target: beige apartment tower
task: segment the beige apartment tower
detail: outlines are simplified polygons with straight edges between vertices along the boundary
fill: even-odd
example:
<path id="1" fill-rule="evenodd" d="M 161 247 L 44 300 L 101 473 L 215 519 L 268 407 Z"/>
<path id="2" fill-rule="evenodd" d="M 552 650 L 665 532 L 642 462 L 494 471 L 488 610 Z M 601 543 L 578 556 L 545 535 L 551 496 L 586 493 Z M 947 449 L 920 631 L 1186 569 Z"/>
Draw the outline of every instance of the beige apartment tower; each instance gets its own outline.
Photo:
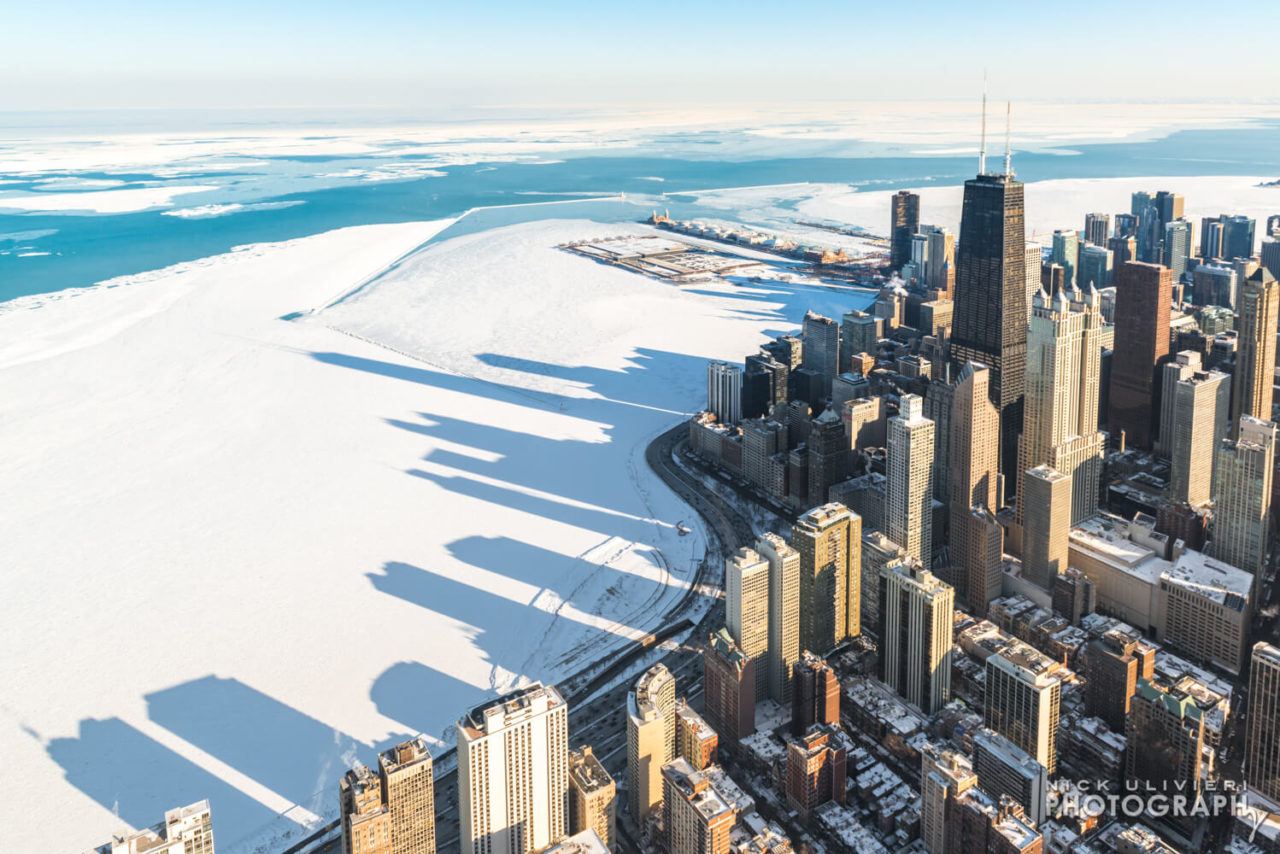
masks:
<path id="1" fill-rule="evenodd" d="M 1072 486 L 1070 477 L 1046 465 L 1040 465 L 1025 472 L 1019 503 L 1025 505 L 1022 564 L 1024 577 L 1045 589 L 1051 590 L 1056 576 L 1067 569 L 1071 520 Z"/>
<path id="2" fill-rule="evenodd" d="M 346 772 L 339 782 L 339 794 L 342 847 L 343 854 L 392 854 L 390 814 L 384 799 L 381 778 L 366 766 L 358 763 Z"/>
<path id="3" fill-rule="evenodd" d="M 1250 674 L 1248 717 L 1246 723 L 1244 774 L 1248 786 L 1275 804 L 1280 804 L 1280 648 L 1264 642 L 1259 642 L 1253 647 Z"/>
<path id="4" fill-rule="evenodd" d="M 851 626 L 860 632 L 860 621 L 857 616 L 850 618 L 847 614 L 851 598 L 856 602 L 855 615 L 860 613 L 860 585 L 850 583 L 854 566 L 860 573 L 861 555 L 861 517 L 839 503 L 832 502 L 812 509 L 798 518 L 792 529 L 792 545 L 800 555 L 800 635 L 802 648 L 825 654 L 848 637 Z"/>
<path id="5" fill-rule="evenodd" d="M 769 627 L 769 562 L 753 549 L 741 548 L 726 559 L 725 576 L 726 604 L 726 623 L 730 634 L 741 651 L 753 663 L 756 697 L 762 698 L 768 695 L 769 674 L 768 667 Z"/>
<path id="6" fill-rule="evenodd" d="M 676 710 L 676 687 L 674 677 L 663 664 L 657 664 L 640 677 L 627 699 L 627 745 L 629 808 L 633 820 L 639 823 L 661 805 L 662 791 L 661 768 L 675 756 Z"/>
<path id="7" fill-rule="evenodd" d="M 933 457 L 935 441 L 935 424 L 923 416 L 923 399 L 917 395 L 902 395 L 900 413 L 889 421 L 887 440 L 887 463 L 888 491 L 885 518 L 886 534 L 910 555 L 926 565 L 930 565 L 932 558 Z"/>
<path id="8" fill-rule="evenodd" d="M 1103 323 L 1098 292 L 1091 288 L 1086 294 L 1074 289 L 1070 293 L 1060 290 L 1049 296 L 1039 289 L 1033 299 L 1028 341 L 1024 426 L 1019 442 L 1019 473 L 1025 482 L 1026 471 L 1045 464 L 1070 477 L 1073 493 L 1069 520 L 1073 524 L 1097 511 L 1105 438 L 1097 426 Z M 1017 502 L 1016 518 L 1025 524 L 1026 501 Z"/>
<path id="9" fill-rule="evenodd" d="M 980 615 L 986 612 L 988 603 L 1000 594 L 1000 566 L 1003 549 L 1003 530 L 993 516 L 999 508 L 999 413 L 989 396 L 991 371 L 981 364 L 968 361 L 961 370 L 952 395 L 948 481 L 949 541 L 959 594 L 971 610 Z"/>
<path id="10" fill-rule="evenodd" d="M 1280 284 L 1266 267 L 1259 266 L 1240 286 L 1237 302 L 1238 315 L 1236 365 L 1233 372 L 1232 421 L 1239 432 L 1242 415 L 1266 421 L 1272 420 L 1274 374 L 1276 365 L 1276 337 L 1280 316 Z"/>
<path id="11" fill-rule="evenodd" d="M 565 837 L 568 825 L 568 705 L 555 687 L 535 683 L 472 709 L 457 725 L 458 782 L 461 850 L 464 854 L 530 854 L 548 847 Z"/>
<path id="12" fill-rule="evenodd" d="M 800 554 L 776 533 L 765 533 L 756 541 L 756 550 L 768 563 L 768 644 L 767 663 L 768 685 L 767 696 L 784 707 L 790 704 L 792 687 L 792 669 L 800 654 Z"/>
<path id="13" fill-rule="evenodd" d="M 616 784 L 600 762 L 589 745 L 584 745 L 569 754 L 570 803 L 569 801 L 570 823 L 569 833 L 573 835 L 588 830 L 594 830 L 607 847 L 612 848 L 616 837 Z"/>
<path id="14" fill-rule="evenodd" d="M 378 765 L 390 821 L 391 851 L 395 854 L 435 854 L 436 844 L 433 765 L 427 743 L 422 735 L 395 746 L 379 755 Z"/>

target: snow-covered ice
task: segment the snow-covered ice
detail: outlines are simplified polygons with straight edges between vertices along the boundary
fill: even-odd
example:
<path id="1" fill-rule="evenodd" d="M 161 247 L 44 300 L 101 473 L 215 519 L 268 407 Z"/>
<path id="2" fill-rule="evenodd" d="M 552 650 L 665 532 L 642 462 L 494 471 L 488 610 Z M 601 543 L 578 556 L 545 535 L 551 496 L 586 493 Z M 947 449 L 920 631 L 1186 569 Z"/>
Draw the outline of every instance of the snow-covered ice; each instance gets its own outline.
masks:
<path id="1" fill-rule="evenodd" d="M 41 212 L 83 211 L 98 213 L 122 213 L 139 211 L 171 205 L 176 197 L 219 189 L 215 186 L 197 185 L 166 185 L 164 186 L 70 192 L 0 193 L 0 210 L 7 209 Z"/>
<path id="2" fill-rule="evenodd" d="M 0 647 L 22 653 L 4 658 L 0 746 L 8 771 L 24 780 L 24 797 L 0 805 L 0 827 L 57 828 L 70 848 L 99 843 L 121 824 L 148 825 L 174 804 L 212 798 L 220 849 L 229 851 L 282 812 L 301 824 L 333 810 L 336 782 L 348 762 L 415 731 L 439 738 L 464 708 L 524 678 L 557 679 L 654 625 L 683 592 L 705 542 L 695 516 L 647 470 L 642 455 L 648 439 L 704 403 L 706 358 L 742 358 L 768 334 L 796 328 L 806 307 L 835 314 L 866 296 L 806 284 L 667 284 L 558 250 L 564 241 L 647 232 L 644 226 L 550 220 L 448 238 L 447 222 L 368 226 L 239 251 L 102 286 L 7 302 L 0 311 L 0 474 L 6 591 L 0 598 Z"/>

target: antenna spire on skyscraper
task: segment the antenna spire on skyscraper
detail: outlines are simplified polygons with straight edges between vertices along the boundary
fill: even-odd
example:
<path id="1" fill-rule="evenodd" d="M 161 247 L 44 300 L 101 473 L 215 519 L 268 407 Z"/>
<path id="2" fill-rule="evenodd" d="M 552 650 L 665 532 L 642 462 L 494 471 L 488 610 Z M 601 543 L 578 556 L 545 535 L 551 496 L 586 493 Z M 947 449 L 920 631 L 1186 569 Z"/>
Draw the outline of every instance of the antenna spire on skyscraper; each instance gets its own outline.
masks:
<path id="1" fill-rule="evenodd" d="M 987 74 L 984 68 L 984 78 L 982 102 L 981 135 L 979 158 L 979 167 L 978 174 L 982 175 L 986 173 L 986 111 L 987 101 Z"/>
<path id="2" fill-rule="evenodd" d="M 1013 175 L 1011 167 L 1011 101 L 1008 101 L 1006 115 L 1006 140 L 1004 162 L 1004 174 L 1006 178 L 1011 178 Z"/>

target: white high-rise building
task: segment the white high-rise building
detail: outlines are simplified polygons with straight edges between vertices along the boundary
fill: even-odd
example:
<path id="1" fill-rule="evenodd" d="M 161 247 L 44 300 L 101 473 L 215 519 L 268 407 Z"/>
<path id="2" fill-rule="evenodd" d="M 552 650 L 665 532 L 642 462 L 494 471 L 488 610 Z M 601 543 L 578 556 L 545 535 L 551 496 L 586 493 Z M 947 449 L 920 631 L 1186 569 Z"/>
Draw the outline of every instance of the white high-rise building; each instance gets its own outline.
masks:
<path id="1" fill-rule="evenodd" d="M 887 565 L 880 570 L 880 621 L 881 680 L 927 714 L 933 714 L 949 701 L 952 651 L 952 628 L 954 616 L 954 590 L 915 561 Z"/>
<path id="2" fill-rule="evenodd" d="M 736 424 L 741 420 L 742 367 L 720 361 L 711 361 L 707 367 L 707 410 L 715 414 L 717 421 Z"/>
<path id="3" fill-rule="evenodd" d="M 1019 477 L 1036 466 L 1048 465 L 1072 479 L 1071 520 L 1073 524 L 1097 512 L 1105 437 L 1097 428 L 1103 322 L 1097 290 L 1087 291 L 1058 292 L 1051 297 L 1038 290 L 1035 295 L 1027 341 L 1026 390 L 1023 431 L 1019 441 Z M 1016 516 L 1020 523 L 1024 521 L 1025 502 L 1019 501 Z"/>
<path id="4" fill-rule="evenodd" d="M 1215 371 L 1196 371 L 1190 376 L 1176 382 L 1172 390 L 1173 400 L 1168 453 L 1171 461 L 1170 495 L 1175 501 L 1186 502 L 1195 508 L 1212 500 L 1213 476 L 1218 450 L 1227 434 L 1231 388 L 1229 375 Z"/>
<path id="5" fill-rule="evenodd" d="M 92 854 L 211 854 L 215 853 L 210 806 L 206 799 L 187 806 L 166 811 L 163 822 L 153 827 L 130 833 L 115 835 L 109 842 L 92 850 Z"/>
<path id="6" fill-rule="evenodd" d="M 780 536 L 770 532 L 762 535 L 756 542 L 756 550 L 768 563 L 768 697 L 788 709 L 792 698 L 792 668 L 800 656 L 800 554 Z"/>
<path id="7" fill-rule="evenodd" d="M 986 660 L 986 686 L 984 702 L 984 723 L 1031 755 L 1052 774 L 1056 771 L 1057 745 L 1062 680 L 1057 672 L 1061 666 L 1024 642 L 1016 641 Z"/>
<path id="8" fill-rule="evenodd" d="M 1201 354 L 1195 351 L 1180 351 L 1160 368 L 1161 406 L 1159 421 L 1159 430 L 1154 446 L 1155 452 L 1168 457 L 1172 451 L 1175 420 L 1174 408 L 1176 397 L 1175 392 L 1177 383 L 1190 378 L 1203 369 Z"/>
<path id="9" fill-rule="evenodd" d="M 1030 321 L 1033 297 L 1041 289 L 1041 271 L 1043 263 L 1043 248 L 1042 244 L 1029 242 L 1025 244 L 1025 270 L 1026 306 L 1028 321 Z"/>
<path id="10" fill-rule="evenodd" d="M 885 519 L 888 537 L 905 549 L 908 554 L 928 566 L 932 557 L 932 526 L 934 422 L 923 415 L 923 398 L 908 393 L 901 398 L 899 415 L 889 420 L 887 442 L 888 491 Z"/>
<path id="11" fill-rule="evenodd" d="M 1245 416 L 1240 417 L 1238 440 L 1225 440 L 1219 450 L 1214 472 L 1215 500 L 1211 547 L 1212 555 L 1222 561 L 1255 575 L 1255 592 L 1262 575 L 1266 552 L 1276 445 L 1276 423 Z"/>
<path id="12" fill-rule="evenodd" d="M 568 705 L 555 687 L 535 683 L 475 708 L 457 723 L 458 779 L 461 851 L 465 854 L 530 854 L 556 843 L 567 834 L 569 774 Z"/>
<path id="13" fill-rule="evenodd" d="M 754 549 L 740 548 L 726 560 L 725 573 L 726 607 L 726 622 L 729 632 L 741 651 L 754 665 L 756 697 L 766 697 L 768 689 L 769 589 L 769 563 Z"/>

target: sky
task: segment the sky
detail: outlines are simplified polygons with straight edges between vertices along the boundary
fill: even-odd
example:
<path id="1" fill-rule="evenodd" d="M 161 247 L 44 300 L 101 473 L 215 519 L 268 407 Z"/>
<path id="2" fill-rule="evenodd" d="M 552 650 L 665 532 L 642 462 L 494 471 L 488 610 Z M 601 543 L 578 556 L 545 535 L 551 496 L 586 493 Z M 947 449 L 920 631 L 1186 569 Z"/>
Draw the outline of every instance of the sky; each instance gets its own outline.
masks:
<path id="1" fill-rule="evenodd" d="M 0 110 L 369 108 L 446 112 L 467 107 L 555 107 L 899 99 L 931 100 L 973 97 L 986 67 L 1001 97 L 1079 100 L 1280 100 L 1280 72 L 1266 35 L 1280 31 L 1280 4 L 1270 0 L 1239 0 L 1231 5 L 1229 35 L 1205 34 L 1202 0 L 1051 3 L 1001 0 L 793 2 L 582 2 L 578 0 L 443 2 L 399 0 L 201 0 L 53 0 L 9 5 L 3 16 L 4 51 L 0 51 Z"/>

